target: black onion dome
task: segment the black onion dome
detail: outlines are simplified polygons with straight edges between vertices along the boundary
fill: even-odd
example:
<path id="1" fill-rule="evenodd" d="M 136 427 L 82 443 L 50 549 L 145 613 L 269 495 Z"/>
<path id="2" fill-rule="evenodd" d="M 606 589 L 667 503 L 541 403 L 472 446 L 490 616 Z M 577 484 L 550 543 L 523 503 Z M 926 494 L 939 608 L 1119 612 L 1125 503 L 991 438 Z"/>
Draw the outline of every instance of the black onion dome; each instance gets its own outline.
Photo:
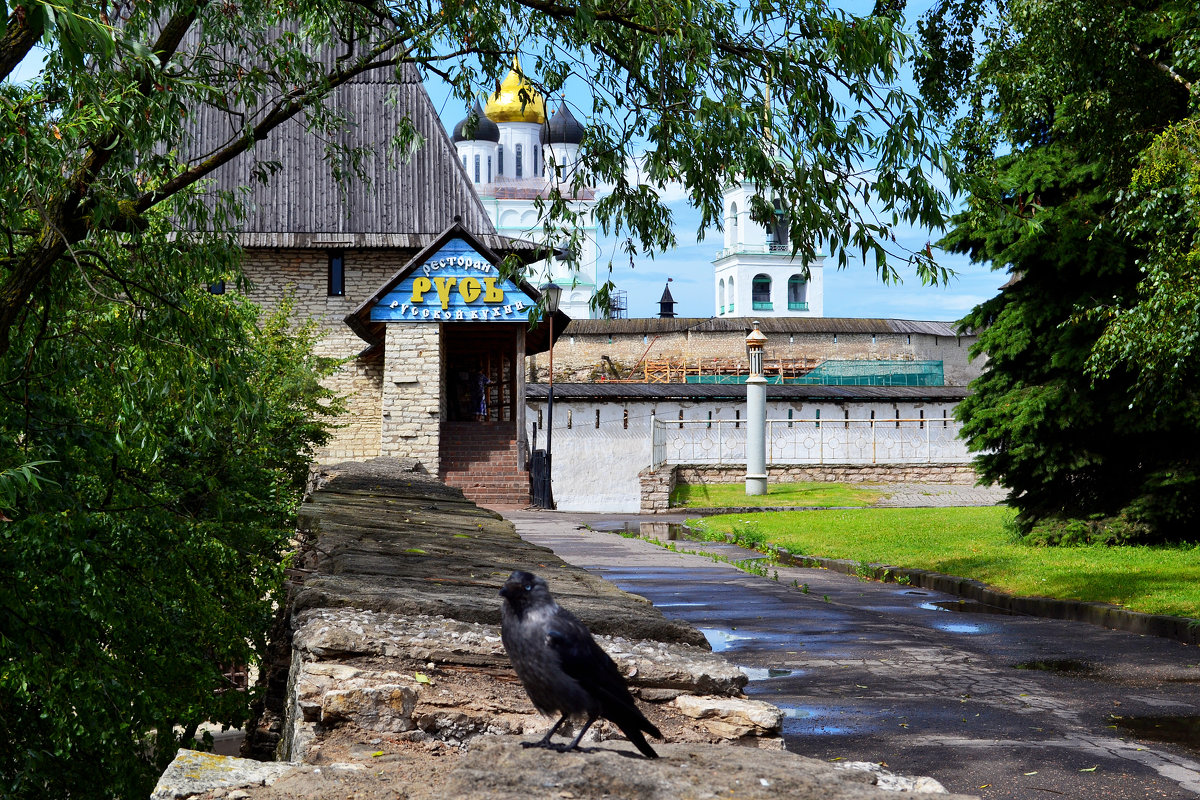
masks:
<path id="1" fill-rule="evenodd" d="M 560 143 L 577 145 L 581 143 L 585 130 L 584 126 L 573 116 L 565 101 L 561 101 L 558 108 L 542 127 L 540 133 L 540 140 L 543 145 Z"/>
<path id="2" fill-rule="evenodd" d="M 473 107 L 467 118 L 457 123 L 453 130 L 452 137 L 452 142 L 469 141 L 480 141 L 499 142 L 499 127 L 485 115 L 477 98 Z M 473 135 L 467 134 L 471 121 L 475 121 Z"/>

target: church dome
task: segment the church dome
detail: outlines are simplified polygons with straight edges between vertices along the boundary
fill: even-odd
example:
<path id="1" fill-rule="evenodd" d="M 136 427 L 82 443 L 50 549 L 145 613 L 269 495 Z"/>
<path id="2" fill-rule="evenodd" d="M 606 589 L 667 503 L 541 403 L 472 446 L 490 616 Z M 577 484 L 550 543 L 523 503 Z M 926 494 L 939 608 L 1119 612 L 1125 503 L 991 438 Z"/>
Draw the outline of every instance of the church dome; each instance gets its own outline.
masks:
<path id="1" fill-rule="evenodd" d="M 499 128 L 492 120 L 487 117 L 481 108 L 478 100 L 476 100 L 472 109 L 466 118 L 455 125 L 452 135 L 452 141 L 456 143 L 464 141 L 478 141 L 499 142 Z M 475 121 L 473 133 L 468 133 L 471 121 Z"/>
<path id="2" fill-rule="evenodd" d="M 519 62 L 514 58 L 514 66 L 501 83 L 499 91 L 490 95 L 485 108 L 486 117 L 497 123 L 510 122 L 522 122 L 542 124 L 546 121 L 545 101 L 534 90 L 531 84 L 521 75 Z"/>
<path id="3" fill-rule="evenodd" d="M 560 102 L 559 106 L 553 113 L 541 130 L 540 139 L 541 144 L 580 144 L 585 132 L 584 126 L 573 116 L 564 100 Z"/>

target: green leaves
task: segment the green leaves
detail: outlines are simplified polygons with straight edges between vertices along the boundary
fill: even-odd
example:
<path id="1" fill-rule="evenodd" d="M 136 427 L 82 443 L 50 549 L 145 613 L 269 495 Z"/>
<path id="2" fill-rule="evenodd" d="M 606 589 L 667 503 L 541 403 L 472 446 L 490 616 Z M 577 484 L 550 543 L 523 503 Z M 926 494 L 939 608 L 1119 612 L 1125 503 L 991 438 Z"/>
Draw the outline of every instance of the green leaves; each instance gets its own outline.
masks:
<path id="1" fill-rule="evenodd" d="M 313 331 L 288 326 L 288 307 L 260 321 L 258 308 L 233 295 L 212 296 L 204 287 L 236 269 L 239 255 L 225 240 L 170 236 L 166 220 L 151 212 L 146 229 L 134 236 L 100 236 L 75 254 L 82 279 L 38 295 L 37 326 L 22 327 L 0 366 L 0 464 L 19 464 L 0 473 L 0 504 L 10 521 L 0 522 L 0 706 L 0 778 L 8 798 L 146 796 L 165 763 L 199 721 L 242 724 L 251 698 L 230 689 L 226 670 L 258 660 L 282 579 L 282 565 L 313 450 L 326 440 L 329 414 L 341 407 L 318 382 L 333 364 L 312 354 Z"/>
<path id="2" fill-rule="evenodd" d="M 975 354 L 987 354 L 989 364 L 958 411 L 984 477 L 1010 487 L 1025 530 L 1040 520 L 1126 514 L 1153 538 L 1181 538 L 1200 517 L 1196 473 L 1188 455 L 1200 439 L 1196 408 L 1197 263 L 1196 108 L 1190 87 L 1198 76 L 1193 54 L 1182 47 L 1200 33 L 1200 14 L 1171 0 L 1136 6 L 1076 0 L 1031 3 L 945 0 L 925 22 L 927 92 L 947 109 L 959 103 L 956 145 L 965 158 L 970 196 L 943 245 L 1013 274 L 999 296 L 979 305 L 962 323 L 980 334 Z"/>

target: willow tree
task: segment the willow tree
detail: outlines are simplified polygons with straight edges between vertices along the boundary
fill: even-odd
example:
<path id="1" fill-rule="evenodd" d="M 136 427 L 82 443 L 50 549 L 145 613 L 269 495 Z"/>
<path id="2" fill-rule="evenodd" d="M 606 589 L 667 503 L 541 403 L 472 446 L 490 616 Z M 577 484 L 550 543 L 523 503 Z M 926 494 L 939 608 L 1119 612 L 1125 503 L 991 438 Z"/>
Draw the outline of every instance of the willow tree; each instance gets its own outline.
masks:
<path id="1" fill-rule="evenodd" d="M 516 57 L 546 97 L 571 84 L 590 128 L 581 150 L 588 182 L 613 187 L 595 209 L 599 225 L 641 249 L 664 249 L 674 244 L 673 222 L 657 188 L 678 181 L 701 212 L 701 227 L 722 221 L 721 189 L 736 177 L 761 188 L 754 215 L 773 222 L 776 199 L 787 206 L 792 246 L 807 259 L 820 239 L 843 263 L 859 252 L 889 281 L 909 271 L 930 282 L 946 277 L 926 254 L 896 251 L 891 228 L 901 224 L 937 226 L 946 207 L 931 174 L 945 161 L 928 119 L 896 82 L 913 45 L 892 7 L 852 16 L 816 0 L 751 3 L 742 8 L 716 0 L 429 0 L 155 1 L 5 0 L 0 7 L 0 79 L 40 53 L 45 59 L 33 80 L 0 84 L 0 590 L 0 790 L 7 797 L 145 796 L 157 771 L 202 720 L 235 724 L 245 717 L 244 698 L 228 690 L 227 667 L 256 659 L 309 454 L 325 435 L 320 413 L 329 401 L 314 380 L 323 368 L 304 338 L 237 299 L 204 291 L 213 281 L 239 279 L 234 237 L 241 208 L 238 193 L 213 197 L 204 180 L 296 117 L 318 138 L 354 121 L 328 102 L 334 88 L 367 73 L 417 69 L 429 81 L 445 81 L 463 104 L 495 86 Z M 224 140 L 195 137 L 191 121 L 207 108 L 233 121 Z M 413 126 L 401 124 L 391 145 L 399 159 L 419 144 Z M 350 174 L 363 153 L 331 150 L 329 159 Z M 546 218 L 569 221 L 569 209 L 552 194 Z M 266 163 L 254 179 L 272 180 Z"/>

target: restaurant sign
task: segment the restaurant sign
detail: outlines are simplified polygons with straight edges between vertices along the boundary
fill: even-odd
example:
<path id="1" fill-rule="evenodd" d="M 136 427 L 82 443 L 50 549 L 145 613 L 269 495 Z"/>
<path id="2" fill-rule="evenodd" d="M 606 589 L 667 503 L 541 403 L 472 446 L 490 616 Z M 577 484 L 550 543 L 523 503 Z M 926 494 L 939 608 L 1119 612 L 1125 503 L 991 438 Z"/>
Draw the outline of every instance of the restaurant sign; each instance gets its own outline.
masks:
<path id="1" fill-rule="evenodd" d="M 496 267 L 461 239 L 451 240 L 422 264 L 418 265 L 375 304 L 370 313 L 370 320 L 384 322 L 415 322 L 458 321 L 467 322 L 526 321 L 535 301 L 523 292 L 514 281 L 501 278 Z"/>

